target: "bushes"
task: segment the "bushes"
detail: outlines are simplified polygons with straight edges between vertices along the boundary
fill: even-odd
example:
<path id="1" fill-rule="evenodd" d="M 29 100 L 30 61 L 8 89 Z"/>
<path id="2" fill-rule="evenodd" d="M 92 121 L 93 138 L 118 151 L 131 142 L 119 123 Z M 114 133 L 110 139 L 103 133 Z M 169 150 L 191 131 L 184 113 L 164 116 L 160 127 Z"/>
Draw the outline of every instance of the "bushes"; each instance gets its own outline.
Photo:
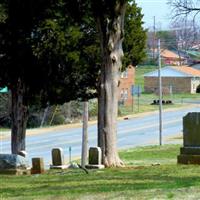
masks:
<path id="1" fill-rule="evenodd" d="M 83 107 L 83 103 L 79 101 L 71 101 L 71 102 L 63 104 L 64 105 L 55 105 L 49 106 L 46 108 L 46 112 L 45 113 L 45 108 L 40 108 L 40 106 L 38 105 L 34 105 L 30 106 L 29 110 L 29 114 L 27 124 L 27 128 L 33 128 L 40 127 L 43 117 L 44 119 L 44 126 L 57 125 L 70 123 L 80 121 L 82 120 Z M 11 126 L 10 116 L 9 111 L 9 100 L 6 96 L 6 99 L 1 98 L 1 100 L 3 99 L 4 100 L 1 105 L 0 107 L 2 107 L 0 111 L 0 127 L 6 128 L 10 128 Z M 98 109 L 97 99 L 93 99 L 89 101 L 89 117 L 91 118 L 95 118 L 97 117 Z"/>

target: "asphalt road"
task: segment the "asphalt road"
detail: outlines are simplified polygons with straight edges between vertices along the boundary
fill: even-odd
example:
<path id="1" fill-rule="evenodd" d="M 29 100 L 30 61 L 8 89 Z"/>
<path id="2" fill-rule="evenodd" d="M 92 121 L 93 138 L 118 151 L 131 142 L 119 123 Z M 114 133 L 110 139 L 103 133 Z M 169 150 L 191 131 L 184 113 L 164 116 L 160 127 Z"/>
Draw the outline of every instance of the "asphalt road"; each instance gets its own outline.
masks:
<path id="1" fill-rule="evenodd" d="M 73 159 L 80 157 L 81 153 L 82 128 L 69 128 L 64 130 L 50 131 L 45 133 L 34 135 L 29 135 L 26 142 L 27 146 L 27 151 L 30 159 L 30 161 L 32 157 L 43 157 L 45 162 L 45 166 L 48 167 L 51 162 L 51 149 L 57 147 L 63 148 L 66 160 L 69 160 L 69 146 L 72 149 L 71 154 Z M 155 112 L 144 116 L 131 118 L 127 120 L 118 121 L 118 146 L 121 150 L 121 148 L 128 148 L 137 146 L 141 146 L 153 144 L 159 144 L 159 117 L 158 112 Z M 195 106 L 173 111 L 163 111 L 163 144 L 169 143 L 174 141 L 168 139 L 182 132 L 182 118 L 189 112 L 200 112 L 200 107 L 193 107 Z M 89 134 L 89 146 L 96 146 L 97 136 L 97 129 L 96 125 L 91 125 L 88 130 Z M 0 149 L 0 153 L 10 153 L 10 139 L 1 141 Z"/>

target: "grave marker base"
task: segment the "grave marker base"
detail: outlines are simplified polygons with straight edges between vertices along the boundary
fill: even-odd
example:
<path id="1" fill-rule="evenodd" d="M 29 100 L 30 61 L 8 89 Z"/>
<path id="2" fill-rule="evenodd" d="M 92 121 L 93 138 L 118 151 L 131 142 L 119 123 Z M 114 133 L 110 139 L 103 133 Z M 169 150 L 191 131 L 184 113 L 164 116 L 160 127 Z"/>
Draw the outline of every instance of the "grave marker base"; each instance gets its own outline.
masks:
<path id="1" fill-rule="evenodd" d="M 104 169 L 106 167 L 103 165 L 95 165 L 89 164 L 84 167 L 87 169 Z"/>
<path id="2" fill-rule="evenodd" d="M 50 165 L 50 169 L 68 169 L 69 167 L 69 165 Z"/>
<path id="3" fill-rule="evenodd" d="M 192 155 L 182 154 L 177 156 L 177 160 L 178 164 L 198 164 L 199 166 L 200 162 L 200 155 Z"/>

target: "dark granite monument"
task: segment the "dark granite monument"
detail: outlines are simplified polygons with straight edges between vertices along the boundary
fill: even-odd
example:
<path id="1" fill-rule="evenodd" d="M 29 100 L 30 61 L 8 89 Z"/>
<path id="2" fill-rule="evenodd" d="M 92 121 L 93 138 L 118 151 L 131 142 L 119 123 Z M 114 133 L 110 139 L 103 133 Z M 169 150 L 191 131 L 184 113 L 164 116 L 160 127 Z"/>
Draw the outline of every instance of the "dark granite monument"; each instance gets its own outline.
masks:
<path id="1" fill-rule="evenodd" d="M 191 112 L 193 113 L 189 113 L 184 117 L 183 118 L 183 147 L 180 148 L 180 155 L 178 155 L 177 159 L 178 163 L 183 164 L 200 164 L 200 113 L 198 112 Z"/>

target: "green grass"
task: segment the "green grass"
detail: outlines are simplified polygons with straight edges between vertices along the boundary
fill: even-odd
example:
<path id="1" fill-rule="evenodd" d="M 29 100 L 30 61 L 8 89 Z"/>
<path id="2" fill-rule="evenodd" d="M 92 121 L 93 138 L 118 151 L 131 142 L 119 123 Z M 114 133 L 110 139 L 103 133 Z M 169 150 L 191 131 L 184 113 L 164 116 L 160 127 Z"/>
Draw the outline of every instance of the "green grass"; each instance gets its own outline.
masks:
<path id="1" fill-rule="evenodd" d="M 139 98 L 139 109 L 138 106 L 138 97 L 136 96 L 134 96 L 134 100 L 133 109 L 132 106 L 119 106 L 119 115 L 122 116 L 134 114 L 138 113 L 142 113 L 159 110 L 159 106 L 157 105 L 150 105 L 152 104 L 154 100 L 158 100 L 159 98 L 157 95 L 153 94 L 144 94 L 143 92 Z M 185 95 L 183 93 L 182 95 L 170 96 L 164 96 L 163 100 L 172 100 L 173 104 L 168 104 L 164 105 L 163 103 L 163 109 L 172 108 L 180 108 L 186 104 L 182 104 L 187 101 L 186 100 L 186 98 L 181 98 Z M 197 100 L 198 98 L 200 101 L 200 95 L 195 95 L 195 99 Z M 192 97 L 192 96 L 187 95 L 188 98 L 187 99 L 192 99 Z M 191 98 L 189 98 L 190 96 Z"/>
<path id="2" fill-rule="evenodd" d="M 134 148 L 120 152 L 120 156 L 126 163 L 126 168 L 119 168 L 100 170 L 94 170 L 87 174 L 80 170 L 50 171 L 43 175 L 21 176 L 0 176 L 1 186 L 0 199 L 26 200 L 33 199 L 54 199 L 58 200 L 67 199 L 83 199 L 87 200 L 100 199 L 153 199 L 200 199 L 200 167 L 193 165 L 176 165 L 176 156 L 178 155 L 180 146 L 176 145 L 167 145 L 162 147 L 156 146 L 151 146 L 140 148 Z"/>

